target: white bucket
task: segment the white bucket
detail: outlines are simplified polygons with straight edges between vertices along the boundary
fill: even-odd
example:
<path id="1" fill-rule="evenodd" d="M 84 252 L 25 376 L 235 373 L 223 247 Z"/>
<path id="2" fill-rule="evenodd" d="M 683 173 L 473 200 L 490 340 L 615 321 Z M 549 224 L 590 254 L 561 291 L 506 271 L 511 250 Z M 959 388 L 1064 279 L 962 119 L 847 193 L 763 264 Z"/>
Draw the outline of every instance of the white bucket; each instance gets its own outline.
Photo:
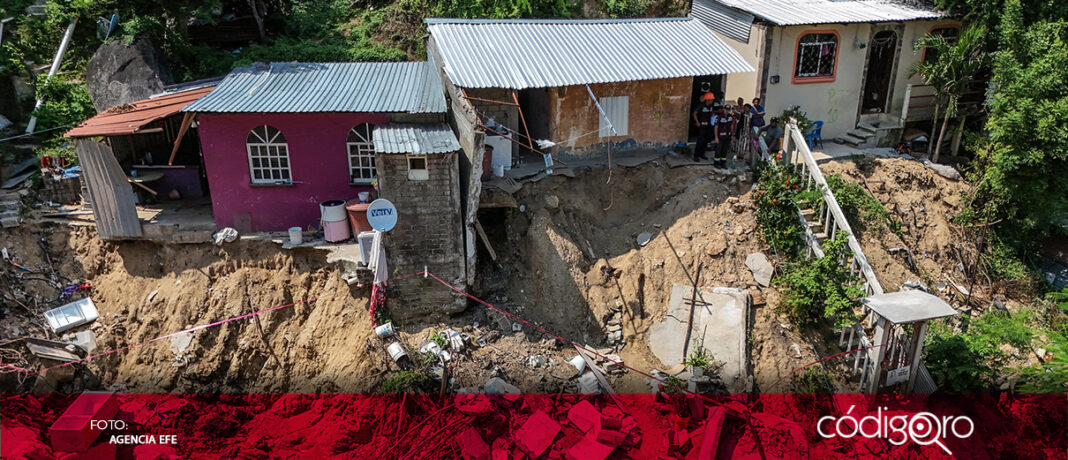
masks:
<path id="1" fill-rule="evenodd" d="M 493 175 L 496 177 L 503 177 L 505 172 L 505 169 L 503 164 L 494 164 L 492 165 L 493 169 Z"/>
<path id="2" fill-rule="evenodd" d="M 370 195 L 370 192 L 359 192 L 358 194 L 359 202 L 362 203 L 368 203 Z"/>
<path id="3" fill-rule="evenodd" d="M 331 222 L 346 221 L 348 217 L 347 211 L 345 208 L 345 202 L 342 200 L 328 200 L 320 203 L 321 217 L 323 222 Z"/>
<path id="4" fill-rule="evenodd" d="M 395 362 L 399 362 L 399 360 L 405 357 L 406 353 L 402 345 L 398 342 L 394 342 L 388 346 L 387 350 L 391 357 Z"/>
<path id="5" fill-rule="evenodd" d="M 584 371 L 586 367 L 586 360 L 580 355 L 576 355 L 568 360 L 569 363 L 577 369 L 580 373 Z"/>
<path id="6" fill-rule="evenodd" d="M 394 330 L 391 322 L 387 322 L 375 328 L 375 332 L 377 337 L 382 338 L 387 337 L 393 334 Z"/>
<path id="7" fill-rule="evenodd" d="M 288 229 L 289 236 L 289 240 L 292 245 L 298 245 L 302 243 L 302 227 L 292 227 Z"/>

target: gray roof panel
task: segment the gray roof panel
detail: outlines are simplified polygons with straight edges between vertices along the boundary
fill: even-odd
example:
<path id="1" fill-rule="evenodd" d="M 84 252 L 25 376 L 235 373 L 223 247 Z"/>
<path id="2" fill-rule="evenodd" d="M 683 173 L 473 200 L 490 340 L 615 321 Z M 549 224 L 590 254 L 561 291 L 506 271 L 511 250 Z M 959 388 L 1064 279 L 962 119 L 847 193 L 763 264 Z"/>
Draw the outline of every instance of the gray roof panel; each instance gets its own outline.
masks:
<path id="1" fill-rule="evenodd" d="M 387 62 L 309 63 L 261 63 L 232 70 L 214 90 L 183 110 L 187 112 L 249 112 L 272 113 L 316 112 L 413 113 L 444 113 L 446 108 L 440 80 L 436 71 L 425 62 Z"/>
<path id="2" fill-rule="evenodd" d="M 754 18 L 752 14 L 729 7 L 713 0 L 693 0 L 690 16 L 697 19 L 710 28 L 728 37 L 743 43 L 748 43 L 751 28 Z"/>
<path id="3" fill-rule="evenodd" d="M 887 0 L 711 0 L 739 10 L 746 11 L 778 25 L 798 25 L 871 22 L 891 22 L 941 18 L 943 14 L 934 10 L 907 4 L 903 1 Z"/>
<path id="4" fill-rule="evenodd" d="M 372 137 L 375 152 L 381 154 L 437 154 L 458 151 L 461 147 L 456 137 L 448 125 L 398 124 L 375 126 Z"/>
<path id="5" fill-rule="evenodd" d="M 440 51 L 446 74 L 459 86 L 467 88 L 497 88 L 524 89 L 723 74 L 755 71 L 741 56 L 699 22 L 690 18 L 658 18 L 619 20 L 499 20 L 427 19 L 428 28 Z"/>

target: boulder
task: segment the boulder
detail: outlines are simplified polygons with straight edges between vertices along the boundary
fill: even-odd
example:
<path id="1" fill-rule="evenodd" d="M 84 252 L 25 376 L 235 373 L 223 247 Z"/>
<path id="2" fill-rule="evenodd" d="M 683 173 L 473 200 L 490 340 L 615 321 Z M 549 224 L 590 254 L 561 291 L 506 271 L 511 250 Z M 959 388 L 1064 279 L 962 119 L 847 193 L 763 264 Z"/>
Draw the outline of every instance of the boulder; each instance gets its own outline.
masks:
<path id="1" fill-rule="evenodd" d="M 774 268 L 762 252 L 749 254 L 746 259 L 745 264 L 751 271 L 755 281 L 765 287 L 769 286 L 773 274 Z"/>
<path id="2" fill-rule="evenodd" d="M 161 55 L 148 39 L 140 39 L 128 45 L 124 40 L 113 40 L 100 46 L 90 59 L 86 69 L 86 83 L 94 106 L 99 113 L 109 108 L 147 98 L 152 95 L 162 92 L 165 86 L 173 83 L 173 78 Z"/>

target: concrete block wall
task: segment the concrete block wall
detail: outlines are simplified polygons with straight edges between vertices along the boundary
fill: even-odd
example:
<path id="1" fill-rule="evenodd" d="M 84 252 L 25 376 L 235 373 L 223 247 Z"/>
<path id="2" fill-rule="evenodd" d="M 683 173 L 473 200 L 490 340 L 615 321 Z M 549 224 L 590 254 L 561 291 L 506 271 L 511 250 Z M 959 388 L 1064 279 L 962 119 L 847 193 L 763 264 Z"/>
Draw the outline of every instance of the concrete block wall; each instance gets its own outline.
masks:
<path id="1" fill-rule="evenodd" d="M 690 121 L 692 78 L 676 78 L 589 85 L 591 89 L 598 98 L 625 96 L 629 97 L 628 134 L 601 138 L 597 132 L 601 117 L 598 109 L 584 86 L 572 86 L 549 89 L 550 128 L 551 140 L 558 143 L 553 152 L 561 158 L 588 158 L 607 154 L 608 143 L 612 143 L 613 151 L 630 149 L 666 150 L 681 142 L 686 142 Z"/>
<path id="2" fill-rule="evenodd" d="M 466 276 L 458 158 L 459 152 L 427 155 L 429 179 L 424 181 L 408 180 L 408 156 L 378 154 L 376 163 L 381 197 L 390 200 L 398 209 L 398 221 L 396 227 L 384 236 L 390 273 L 405 274 L 420 272 L 426 266 L 430 272 L 462 289 L 466 288 Z M 434 280 L 417 277 L 391 282 L 387 291 L 387 304 L 393 318 L 401 322 L 432 321 L 445 315 L 463 310 L 467 300 Z"/>

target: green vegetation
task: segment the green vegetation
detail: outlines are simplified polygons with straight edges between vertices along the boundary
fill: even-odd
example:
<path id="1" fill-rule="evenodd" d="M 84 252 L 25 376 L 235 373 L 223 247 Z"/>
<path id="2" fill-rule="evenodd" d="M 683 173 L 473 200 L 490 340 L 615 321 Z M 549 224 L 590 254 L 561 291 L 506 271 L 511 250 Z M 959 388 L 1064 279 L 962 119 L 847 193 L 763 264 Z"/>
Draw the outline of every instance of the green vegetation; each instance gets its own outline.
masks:
<path id="1" fill-rule="evenodd" d="M 420 389 L 420 387 L 427 383 L 431 380 L 429 376 L 412 370 L 405 370 L 394 373 L 381 384 L 380 393 L 404 393 L 413 392 Z"/>
<path id="2" fill-rule="evenodd" d="M 80 122 L 96 114 L 96 111 L 89 96 L 88 90 L 81 82 L 71 81 L 67 75 L 59 75 L 46 80 L 46 74 L 39 74 L 37 84 L 37 92 L 39 96 L 44 97 L 45 101 L 34 113 L 38 118 L 38 128 L 41 130 L 72 125 Z"/>
<path id="3" fill-rule="evenodd" d="M 690 352 L 684 364 L 696 368 L 707 368 L 713 361 L 713 355 L 700 347 L 695 350 Z"/>
<path id="4" fill-rule="evenodd" d="M 830 320 L 836 328 L 852 325 L 858 320 L 853 309 L 859 306 L 858 299 L 864 296 L 859 279 L 849 275 L 841 261 L 848 257 L 847 236 L 846 232 L 839 232 L 833 239 L 826 240 L 823 244 L 824 256 L 820 258 L 804 259 L 793 264 L 787 268 L 777 282 L 783 289 L 784 298 L 781 307 L 791 320 L 801 327 L 816 327 Z"/>
<path id="5" fill-rule="evenodd" d="M 879 229 L 884 225 L 896 234 L 901 235 L 901 223 L 889 214 L 886 208 L 860 185 L 855 183 L 846 181 L 839 174 L 833 174 L 825 177 L 826 182 L 834 195 L 853 230 L 860 232 L 870 228 Z"/>
<path id="6" fill-rule="evenodd" d="M 799 376 L 794 378 L 794 383 L 795 391 L 800 394 L 830 394 L 835 392 L 834 388 L 830 375 L 824 367 L 820 364 L 815 364 L 805 369 L 805 373 Z"/>
<path id="7" fill-rule="evenodd" d="M 788 108 L 780 115 L 779 119 L 781 125 L 785 125 L 792 118 L 797 120 L 797 126 L 802 132 L 806 132 L 812 121 L 808 118 L 807 113 L 802 110 L 797 104 Z"/>
<path id="8" fill-rule="evenodd" d="M 803 235 L 804 231 L 797 213 L 801 189 L 799 176 L 793 173 L 788 166 L 773 161 L 767 164 L 761 164 L 756 173 L 757 187 L 752 196 L 758 207 L 757 222 L 766 242 L 773 247 L 779 257 L 795 258 L 805 246 Z"/>
<path id="9" fill-rule="evenodd" d="M 1022 391 L 1033 392 L 1063 392 L 1068 379 L 1068 317 L 1051 302 L 1040 301 L 1011 314 L 1000 311 L 992 311 L 974 319 L 966 318 L 959 333 L 954 331 L 948 321 L 932 323 L 925 345 L 925 363 L 941 389 L 948 392 L 961 393 L 988 391 L 999 377 L 1011 376 L 1019 380 Z M 1037 361 L 1036 350 L 1045 350 L 1045 358 L 1053 356 L 1048 362 L 1040 362 L 1030 366 L 1019 364 L 1028 360 Z"/>

